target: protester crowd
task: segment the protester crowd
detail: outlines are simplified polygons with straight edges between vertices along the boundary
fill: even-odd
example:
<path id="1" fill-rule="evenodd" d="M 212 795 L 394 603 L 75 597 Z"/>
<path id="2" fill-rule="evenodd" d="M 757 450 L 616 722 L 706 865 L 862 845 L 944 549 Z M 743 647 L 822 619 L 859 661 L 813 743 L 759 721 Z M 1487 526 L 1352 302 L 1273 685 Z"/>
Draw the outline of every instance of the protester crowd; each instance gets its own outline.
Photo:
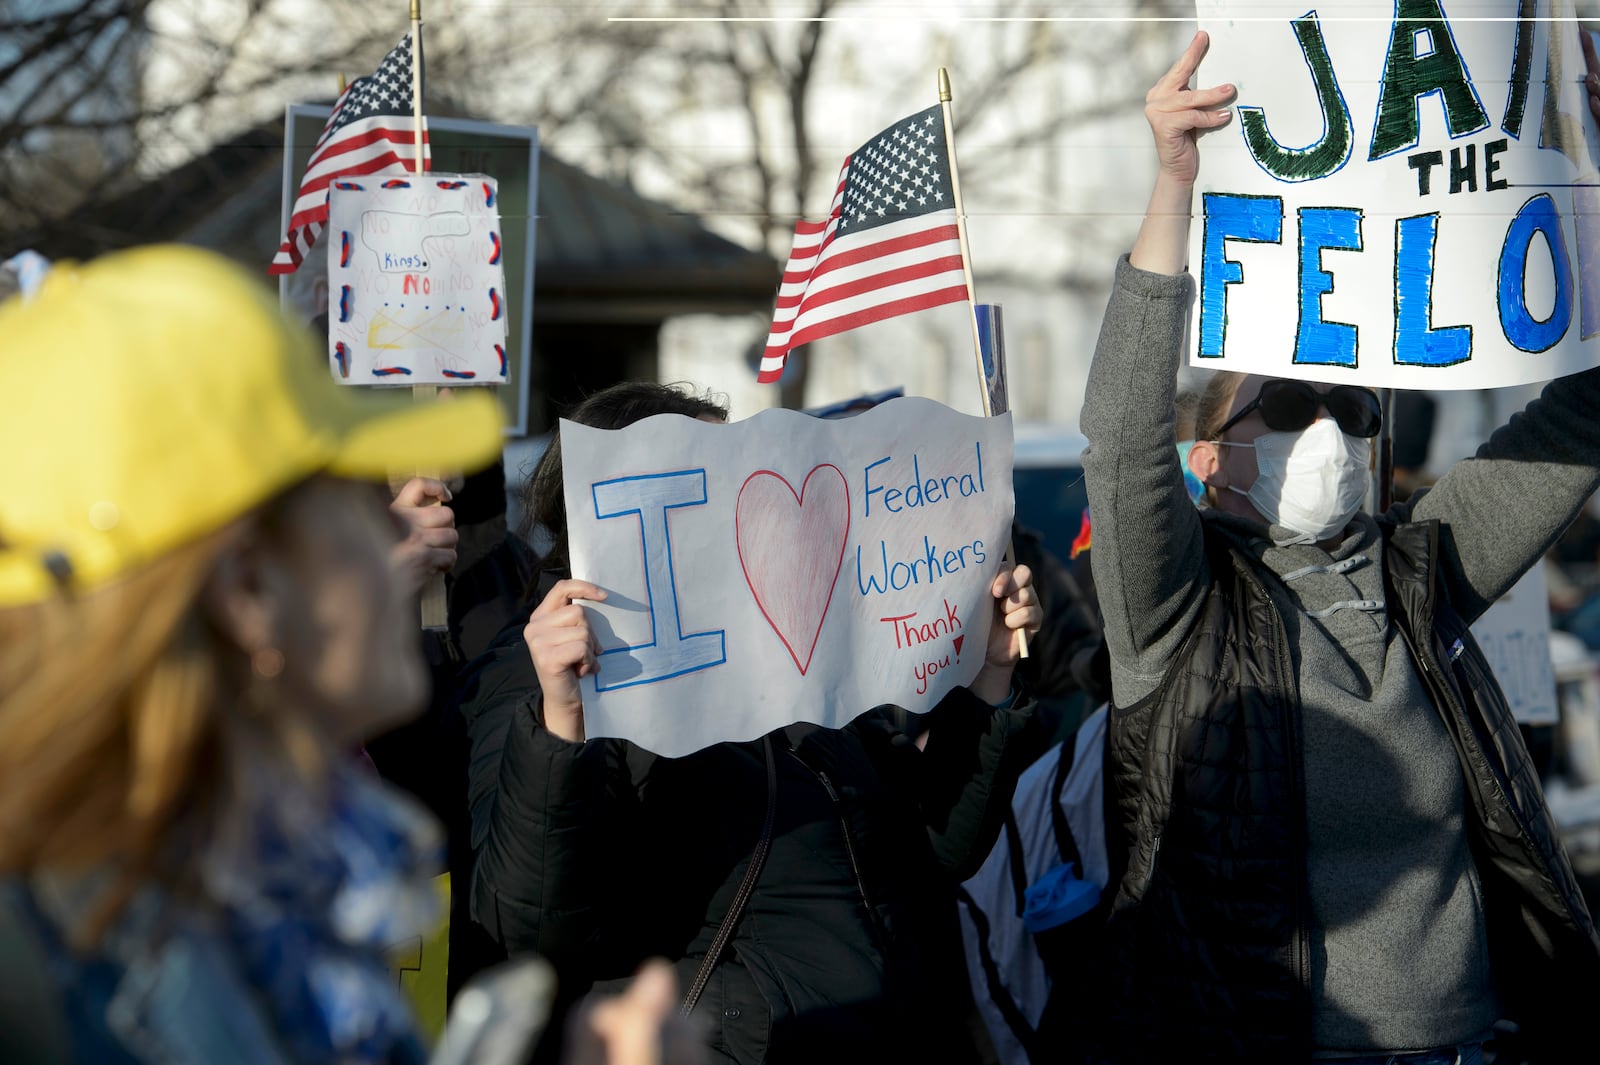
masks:
<path id="1" fill-rule="evenodd" d="M 1137 241 L 1119 263 L 1085 395 L 1093 580 L 1081 582 L 1024 528 L 989 586 L 994 620 L 978 673 L 926 713 L 866 705 L 846 728 L 799 724 L 674 759 L 586 731 L 582 680 L 598 668 L 588 603 L 609 595 L 570 567 L 560 438 L 521 486 L 528 528 L 507 529 L 496 405 L 478 394 L 415 405 L 342 390 L 326 377 L 319 341 L 236 269 L 206 251 L 160 246 L 41 269 L 0 305 L 0 346 L 11 383 L 0 430 L 14 480 L 0 509 L 0 1062 L 424 1063 L 431 1053 L 382 951 L 439 921 L 432 876 L 451 872 L 449 987 L 455 999 L 528 954 L 544 959 L 558 980 L 538 1044 L 481 1062 L 1214 1062 L 1438 1065 L 1589 1060 L 1600 945 L 1520 733 L 1468 626 L 1561 538 L 1600 486 L 1600 368 L 1558 380 L 1471 457 L 1378 515 L 1361 511 L 1385 411 L 1368 388 L 1218 374 L 1188 403 L 1175 390 L 1193 284 L 1184 264 L 1201 135 L 1230 121 L 1231 86 L 1189 87 L 1208 43 L 1200 34 L 1146 98 L 1159 170 Z M 605 430 L 662 414 L 724 423 L 727 406 L 695 388 L 628 381 L 585 398 L 566 417 Z M 448 626 L 419 636 L 413 597 L 436 575 L 448 576 Z M 1035 700 L 1079 691 L 1098 708 L 1081 723 L 1040 720 Z"/>

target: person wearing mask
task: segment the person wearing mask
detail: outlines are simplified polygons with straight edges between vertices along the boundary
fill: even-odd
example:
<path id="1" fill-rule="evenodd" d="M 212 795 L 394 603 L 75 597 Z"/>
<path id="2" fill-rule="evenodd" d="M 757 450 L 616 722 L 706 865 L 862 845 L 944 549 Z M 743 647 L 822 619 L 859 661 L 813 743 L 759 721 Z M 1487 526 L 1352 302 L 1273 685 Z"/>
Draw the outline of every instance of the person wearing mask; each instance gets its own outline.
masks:
<path id="1" fill-rule="evenodd" d="M 138 249 L 52 269 L 35 294 L 0 305 L 0 363 L 9 382 L 0 445 L 14 459 L 0 513 L 0 921 L 9 950 L 0 984 L 33 986 L 54 1019 L 0 1017 L 0 1029 L 31 1021 L 35 1050 L 55 1040 L 57 1062 L 217 1064 L 423 1062 L 427 1053 L 382 950 L 424 928 L 435 905 L 429 881 L 444 857 L 434 824 L 352 758 L 362 741 L 417 712 L 427 694 L 412 605 L 389 557 L 404 535 L 382 486 L 392 468 L 477 468 L 499 455 L 499 416 L 487 396 L 425 406 L 336 386 L 321 367 L 310 335 L 284 318 L 266 290 L 211 252 L 173 246 Z"/>
<path id="2" fill-rule="evenodd" d="M 1132 1062 L 1478 1062 L 1497 1019 L 1515 1021 L 1534 1053 L 1592 1043 L 1588 1010 L 1600 978 L 1600 945 L 1509 710 L 1467 628 L 1541 556 L 1600 482 L 1600 369 L 1559 380 L 1433 487 L 1376 518 L 1360 512 L 1382 413 L 1375 394 L 1358 386 L 1217 375 L 1202 400 L 1188 466 L 1208 488 L 1209 509 L 1195 511 L 1172 447 L 1174 386 L 1194 284 L 1184 269 L 1199 135 L 1226 124 L 1233 87 L 1188 88 L 1208 43 L 1203 32 L 1146 97 L 1160 168 L 1136 244 L 1119 266 L 1086 390 L 1084 467 L 1095 530 L 1094 569 L 1112 667 L 1109 762 L 1112 846 L 1122 870 L 1108 927 L 1106 1001 L 1095 1061 Z"/>
<path id="3" fill-rule="evenodd" d="M 528 511 L 547 531 L 552 545 L 527 618 L 470 668 L 462 705 L 473 741 L 470 794 L 476 857 L 472 913 L 511 953 L 536 952 L 555 963 L 569 997 L 628 975 L 650 954 L 671 960 L 715 1060 L 748 1063 L 972 1059 L 953 892 L 983 859 L 995 839 L 1017 776 L 1035 748 L 1030 706 L 1012 704 L 1017 630 L 1037 631 L 1040 614 L 1026 568 L 1003 569 L 993 581 L 995 619 L 983 669 L 969 688 L 956 688 L 918 723 L 898 707 L 876 707 L 842 730 L 793 724 L 752 742 L 718 744 L 683 758 L 664 759 L 618 739 L 586 740 L 579 680 L 594 668 L 593 634 L 578 599 L 604 599 L 605 591 L 568 571 L 559 438 L 531 476 Z M 580 424 L 616 429 L 656 413 L 722 422 L 723 406 L 670 386 L 627 382 L 589 397 L 568 416 Z M 717 713 L 716 706 L 683 706 L 672 712 Z"/>

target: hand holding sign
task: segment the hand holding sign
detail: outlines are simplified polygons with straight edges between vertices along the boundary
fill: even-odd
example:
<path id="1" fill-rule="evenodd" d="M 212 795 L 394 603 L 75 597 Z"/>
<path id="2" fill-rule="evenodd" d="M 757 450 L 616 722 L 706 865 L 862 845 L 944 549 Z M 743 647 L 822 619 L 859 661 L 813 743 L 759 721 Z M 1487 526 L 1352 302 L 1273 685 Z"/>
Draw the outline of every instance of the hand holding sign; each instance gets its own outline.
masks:
<path id="1" fill-rule="evenodd" d="M 607 596 L 604 590 L 586 581 L 568 579 L 557 583 L 531 615 L 524 631 L 525 641 L 539 680 L 545 725 L 554 735 L 578 743 L 586 739 L 580 679 L 598 673 L 597 646 L 587 610 L 574 600 L 604 602 Z"/>
<path id="2" fill-rule="evenodd" d="M 1018 632 L 1037 633 L 1042 623 L 1043 613 L 1033 586 L 1031 570 L 1025 564 L 1014 567 L 1005 566 L 993 582 L 990 591 L 995 600 L 995 618 L 990 630 L 984 668 L 968 687 L 979 697 L 992 704 L 1000 702 L 1008 693 L 1012 671 L 1020 656 L 1021 642 Z"/>
<path id="3" fill-rule="evenodd" d="M 391 552 L 391 568 L 406 586 L 407 594 L 417 594 L 429 580 L 450 570 L 456 562 L 458 537 L 453 510 L 447 504 L 453 496 L 443 482 L 433 478 L 413 477 L 403 486 L 390 505 L 390 512 L 404 525 L 406 536 Z"/>

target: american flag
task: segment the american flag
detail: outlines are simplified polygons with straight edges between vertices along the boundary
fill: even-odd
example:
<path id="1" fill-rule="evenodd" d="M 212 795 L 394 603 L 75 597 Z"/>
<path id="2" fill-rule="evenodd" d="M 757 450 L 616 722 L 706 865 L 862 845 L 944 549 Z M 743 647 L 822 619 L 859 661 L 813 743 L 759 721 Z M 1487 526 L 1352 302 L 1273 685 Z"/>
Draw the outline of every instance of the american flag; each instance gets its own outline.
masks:
<path id="1" fill-rule="evenodd" d="M 274 275 L 293 273 L 319 237 L 328 218 L 329 187 L 336 179 L 386 172 L 410 172 L 417 168 L 412 89 L 412 39 L 408 33 L 370 76 L 354 80 L 339 97 L 309 159 L 290 218 L 288 232 L 267 272 Z M 428 166 L 427 131 L 424 123 L 424 169 Z"/>
<path id="2" fill-rule="evenodd" d="M 897 122 L 872 138 L 845 160 L 827 221 L 797 223 L 757 381 L 778 381 L 791 348 L 866 324 L 970 298 L 963 267 L 941 108 L 936 106 Z"/>

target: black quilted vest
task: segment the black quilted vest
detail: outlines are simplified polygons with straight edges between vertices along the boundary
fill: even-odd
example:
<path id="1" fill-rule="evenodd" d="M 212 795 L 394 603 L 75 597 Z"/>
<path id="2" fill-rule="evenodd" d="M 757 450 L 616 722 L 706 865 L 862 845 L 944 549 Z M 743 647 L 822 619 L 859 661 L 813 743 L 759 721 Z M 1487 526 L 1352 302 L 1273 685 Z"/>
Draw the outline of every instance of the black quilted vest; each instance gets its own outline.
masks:
<path id="1" fill-rule="evenodd" d="M 1253 563 L 1206 523 L 1213 586 L 1189 636 L 1156 691 L 1130 708 L 1111 708 L 1108 754 L 1108 822 L 1122 875 L 1109 924 L 1110 964 L 1096 1060 L 1117 1063 L 1204 1061 L 1282 1065 L 1309 1059 L 1308 893 L 1303 858 L 1305 828 L 1297 686 L 1282 622 Z M 1464 621 L 1451 609 L 1436 571 L 1439 525 L 1430 522 L 1385 527 L 1385 582 L 1391 621 L 1400 627 L 1424 682 L 1454 741 L 1466 783 L 1467 825 L 1485 896 L 1491 958 L 1507 1016 L 1554 1045 L 1585 1023 L 1600 991 L 1600 942 L 1550 818 L 1532 764 L 1507 705 Z"/>

